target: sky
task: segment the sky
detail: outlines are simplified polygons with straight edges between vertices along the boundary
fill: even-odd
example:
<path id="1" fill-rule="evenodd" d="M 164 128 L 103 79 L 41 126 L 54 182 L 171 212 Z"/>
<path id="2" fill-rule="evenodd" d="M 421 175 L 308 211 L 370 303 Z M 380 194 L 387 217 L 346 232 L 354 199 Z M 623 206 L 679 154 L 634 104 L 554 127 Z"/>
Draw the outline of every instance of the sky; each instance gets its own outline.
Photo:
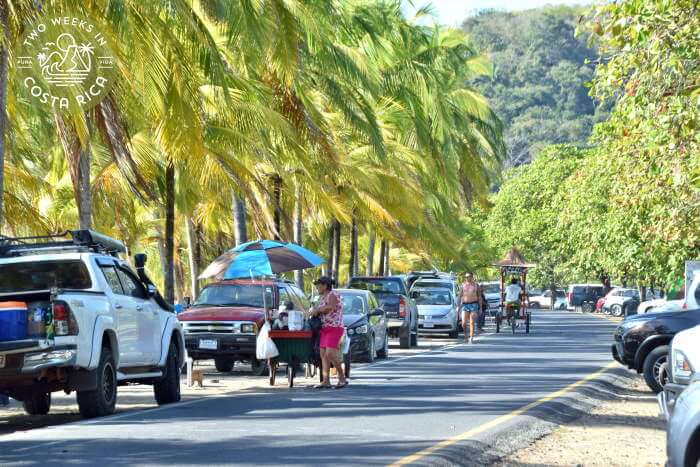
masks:
<path id="1" fill-rule="evenodd" d="M 573 5 L 590 4 L 592 0 L 484 0 L 413 0 L 415 7 L 421 7 L 427 3 L 431 3 L 440 23 L 452 26 L 458 26 L 468 16 L 481 9 L 485 9 L 489 8 L 503 10 L 524 10 L 538 7 L 546 5 Z M 410 16 L 415 9 L 406 5 L 406 13 Z"/>

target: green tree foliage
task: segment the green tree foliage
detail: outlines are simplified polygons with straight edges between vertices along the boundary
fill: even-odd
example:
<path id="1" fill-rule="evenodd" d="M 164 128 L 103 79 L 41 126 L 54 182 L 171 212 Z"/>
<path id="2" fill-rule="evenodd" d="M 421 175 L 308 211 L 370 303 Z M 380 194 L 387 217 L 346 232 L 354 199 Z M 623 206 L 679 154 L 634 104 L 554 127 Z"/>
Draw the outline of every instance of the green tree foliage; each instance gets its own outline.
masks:
<path id="1" fill-rule="evenodd" d="M 593 76 L 597 54 L 594 48 L 588 46 L 584 38 L 575 37 L 576 22 L 583 12 L 582 8 L 548 7 L 521 12 L 505 12 L 486 10 L 464 22 L 463 27 L 478 50 L 488 54 L 493 63 L 493 79 L 480 79 L 477 87 L 488 99 L 504 122 L 509 164 L 514 165 L 529 161 L 543 146 L 563 143 L 586 144 L 594 124 L 605 117 L 605 112 L 597 108 L 585 85 Z"/>
<path id="2" fill-rule="evenodd" d="M 566 233 L 559 226 L 565 194 L 561 187 L 580 167 L 588 152 L 569 145 L 547 147 L 532 162 L 507 171 L 505 175 L 505 180 L 500 190 L 493 198 L 494 205 L 485 224 L 488 237 L 493 248 L 502 255 L 513 246 L 517 246 L 528 260 L 537 263 L 538 267 L 533 270 L 530 276 L 532 282 L 537 285 L 544 286 L 561 283 L 568 278 L 568 265 L 566 265 L 565 249 Z"/>
<path id="3" fill-rule="evenodd" d="M 552 148 L 508 180 L 494 199 L 496 204 L 489 219 L 491 237 L 500 247 L 510 242 L 522 247 L 526 251 L 545 255 L 533 260 L 568 274 L 570 280 L 598 277 L 607 272 L 614 280 L 645 285 L 667 285 L 682 275 L 684 260 L 700 258 L 700 198 L 697 181 L 700 152 L 699 111 L 700 105 L 700 12 L 697 2 L 629 0 L 603 5 L 593 10 L 588 23 L 592 36 L 604 58 L 603 65 L 597 66 L 591 94 L 614 104 L 609 120 L 596 125 L 592 141 L 596 145 L 572 165 L 562 166 L 561 160 L 567 160 L 568 148 Z M 508 228 L 506 212 L 523 196 L 529 196 L 521 221 L 530 225 Z M 546 187 L 537 185 L 539 178 L 555 179 L 554 192 L 541 196 Z"/>

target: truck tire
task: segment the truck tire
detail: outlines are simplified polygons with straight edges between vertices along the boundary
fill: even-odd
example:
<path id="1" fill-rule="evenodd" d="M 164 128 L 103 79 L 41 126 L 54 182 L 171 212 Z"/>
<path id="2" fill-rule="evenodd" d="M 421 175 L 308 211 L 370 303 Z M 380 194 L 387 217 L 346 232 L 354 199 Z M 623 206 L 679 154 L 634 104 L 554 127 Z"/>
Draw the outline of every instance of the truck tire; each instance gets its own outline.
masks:
<path id="1" fill-rule="evenodd" d="M 42 393 L 34 393 L 29 397 L 23 400 L 23 406 L 26 413 L 30 415 L 45 415 L 49 413 L 51 405 L 51 393 Z"/>
<path id="2" fill-rule="evenodd" d="M 181 369 L 178 363 L 178 352 L 175 344 L 171 341 L 169 351 L 164 370 L 164 377 L 159 381 L 154 384 L 154 394 L 156 402 L 160 405 L 179 402 L 181 398 L 180 383 Z"/>
<path id="3" fill-rule="evenodd" d="M 215 366 L 217 371 L 223 373 L 231 372 L 234 366 L 234 359 L 227 357 L 215 357 Z"/>
<path id="4" fill-rule="evenodd" d="M 411 337 L 411 334 L 409 330 L 405 335 L 402 334 L 400 330 L 399 331 L 399 344 L 400 348 L 405 349 L 411 348 L 410 347 Z"/>
<path id="5" fill-rule="evenodd" d="M 658 380 L 664 373 L 662 370 L 663 365 L 667 362 L 669 346 L 663 345 L 652 350 L 645 358 L 643 366 L 643 373 L 645 381 L 650 389 L 657 394 L 663 390 L 663 382 Z"/>
<path id="6" fill-rule="evenodd" d="M 595 308 L 595 306 L 593 303 L 589 302 L 584 302 L 586 303 L 583 303 L 581 308 L 583 313 L 590 313 L 594 312 Z"/>
<path id="7" fill-rule="evenodd" d="M 254 376 L 268 376 L 268 366 L 266 360 L 259 360 L 253 357 L 251 361 L 251 366 L 252 372 Z"/>
<path id="8" fill-rule="evenodd" d="M 77 401 L 81 415 L 86 418 L 92 418 L 104 416 L 114 413 L 117 396 L 117 378 L 114 360 L 111 350 L 106 347 L 102 347 L 99 364 L 96 370 L 97 378 L 97 388 L 89 391 L 77 391 Z"/>

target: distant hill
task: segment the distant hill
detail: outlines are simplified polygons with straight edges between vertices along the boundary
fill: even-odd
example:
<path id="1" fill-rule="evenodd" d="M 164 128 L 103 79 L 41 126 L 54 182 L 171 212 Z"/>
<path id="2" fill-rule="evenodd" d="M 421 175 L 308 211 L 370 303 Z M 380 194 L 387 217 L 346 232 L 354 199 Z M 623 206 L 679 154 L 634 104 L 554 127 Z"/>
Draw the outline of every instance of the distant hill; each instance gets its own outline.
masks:
<path id="1" fill-rule="evenodd" d="M 569 143 L 586 144 L 594 123 L 605 118 L 605 111 L 597 109 L 584 84 L 592 79 L 597 52 L 587 46 L 585 37 L 574 37 L 578 19 L 585 10 L 579 7 L 546 7 L 521 12 L 483 11 L 463 23 L 462 28 L 469 33 L 473 44 L 482 52 L 490 56 L 494 66 L 494 79 L 481 79 L 476 85 L 488 98 L 505 124 L 508 149 L 507 165 L 514 166 L 530 161 L 540 148 L 549 144 Z M 593 63 L 586 64 L 587 59 Z"/>

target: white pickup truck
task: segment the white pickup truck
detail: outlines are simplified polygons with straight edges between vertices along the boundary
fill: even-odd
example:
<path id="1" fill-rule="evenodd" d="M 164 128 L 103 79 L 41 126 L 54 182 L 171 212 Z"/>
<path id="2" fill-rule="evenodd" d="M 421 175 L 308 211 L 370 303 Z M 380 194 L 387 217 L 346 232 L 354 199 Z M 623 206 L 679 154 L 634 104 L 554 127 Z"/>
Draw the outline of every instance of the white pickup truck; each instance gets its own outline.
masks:
<path id="1" fill-rule="evenodd" d="M 122 243 L 89 230 L 80 230 L 56 236 L 21 238 L 0 237 L 0 392 L 20 401 L 28 414 L 46 414 L 50 410 L 51 393 L 57 391 L 76 392 L 80 413 L 85 417 L 105 416 L 114 412 L 119 384 L 136 383 L 153 385 L 156 401 L 160 404 L 180 401 L 180 374 L 184 359 L 185 348 L 181 326 L 144 271 L 145 255 L 136 255 L 137 274 L 118 255 L 127 251 Z"/>

